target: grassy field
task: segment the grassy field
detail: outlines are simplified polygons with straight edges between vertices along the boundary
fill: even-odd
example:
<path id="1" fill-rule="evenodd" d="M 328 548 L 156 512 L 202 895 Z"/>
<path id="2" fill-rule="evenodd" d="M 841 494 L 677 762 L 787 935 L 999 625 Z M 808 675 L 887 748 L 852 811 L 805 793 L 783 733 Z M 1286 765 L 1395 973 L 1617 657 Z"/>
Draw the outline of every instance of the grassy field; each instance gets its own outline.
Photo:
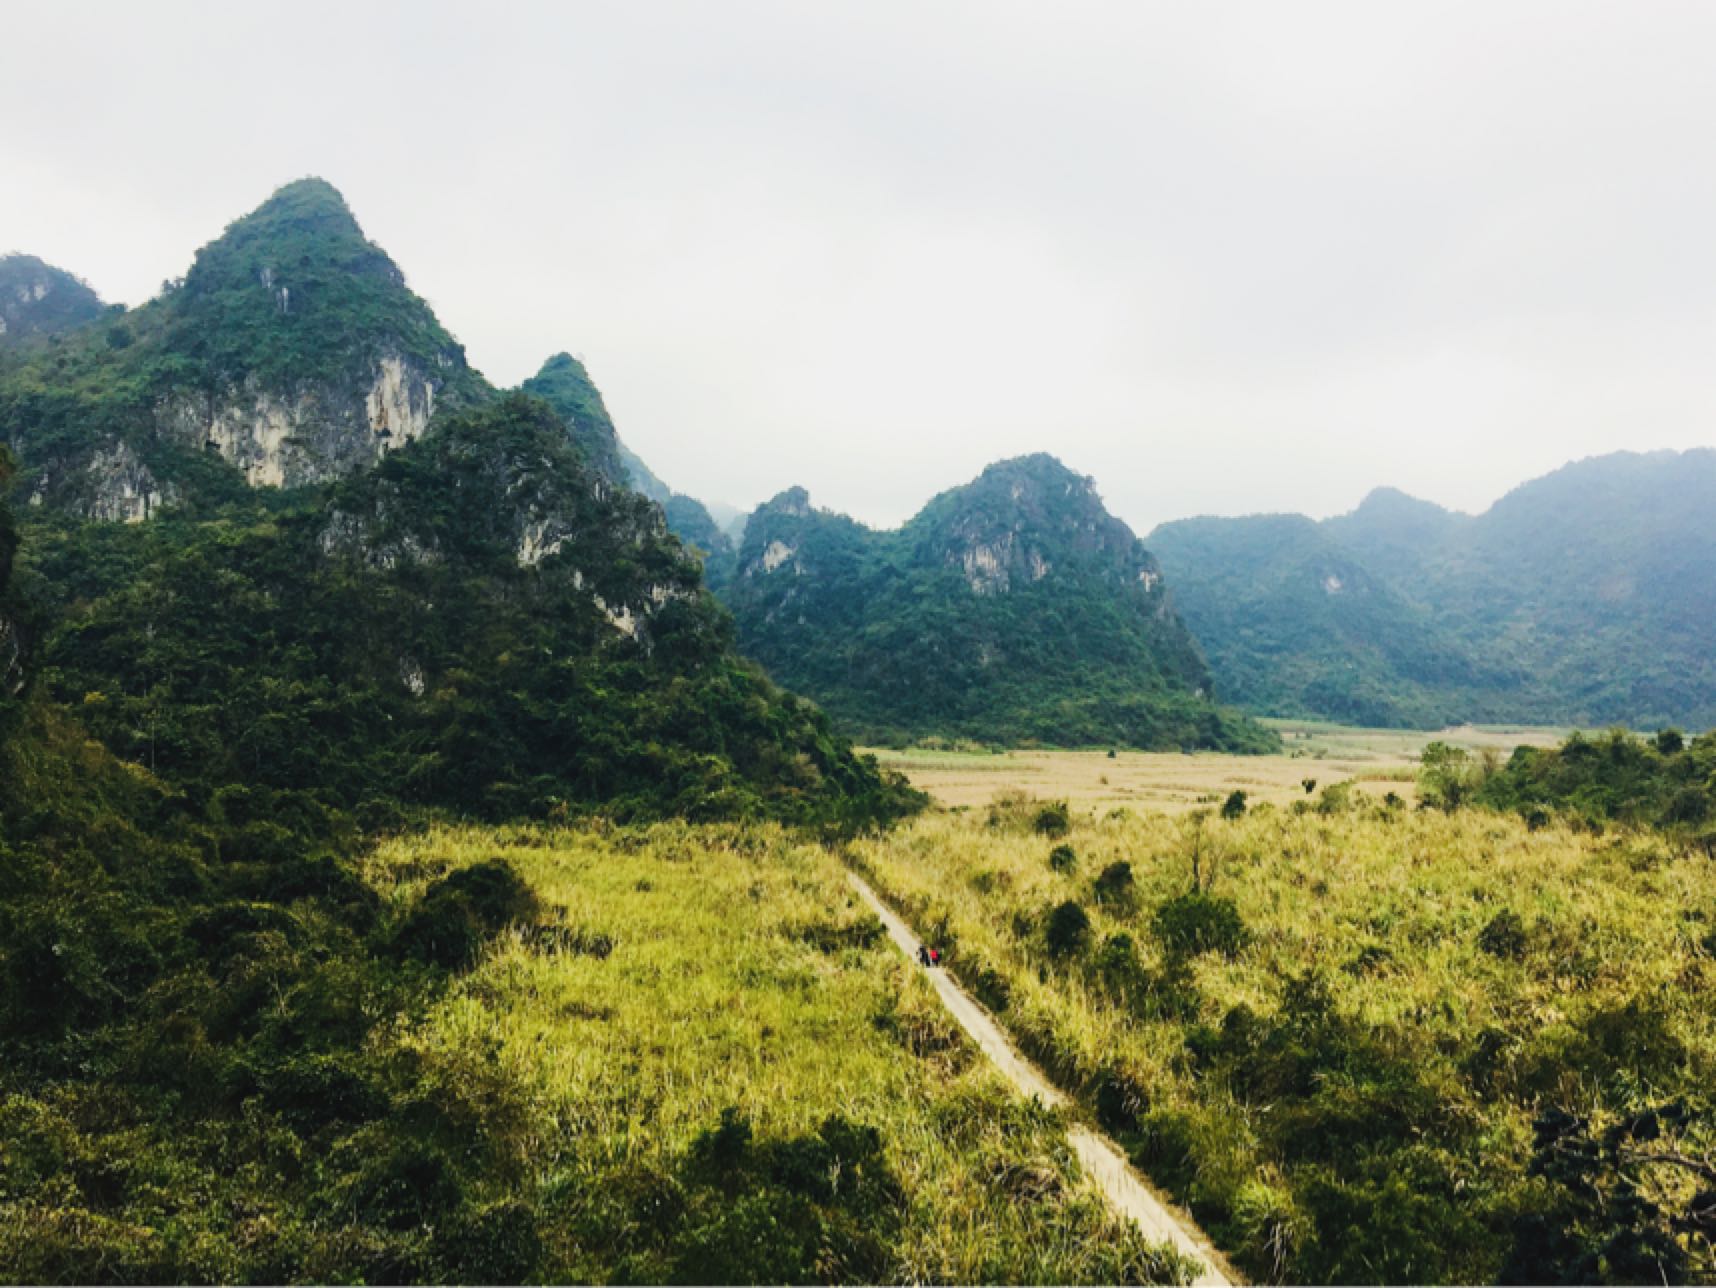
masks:
<path id="1" fill-rule="evenodd" d="M 371 861 L 372 880 L 402 907 L 439 874 L 499 856 L 514 864 L 546 908 L 541 926 L 505 937 L 429 1011 L 393 1037 L 451 1080 L 487 1080 L 506 1111 L 516 1165 L 534 1179 L 536 1224 L 548 1246 L 538 1272 L 549 1281 L 1170 1281 L 1182 1268 L 1117 1221 L 1076 1166 L 1057 1116 L 1017 1101 L 945 1016 L 917 971 L 887 946 L 878 921 L 857 905 L 835 857 L 772 828 L 662 826 L 646 831 L 448 830 L 386 844 Z"/>
<path id="2" fill-rule="evenodd" d="M 1251 799 L 1284 805 L 1305 794 L 1304 780 L 1354 782 L 1358 789 L 1379 796 L 1393 791 L 1412 803 L 1417 755 L 1432 739 L 1505 756 L 1516 744 L 1551 746 L 1561 738 L 1560 730 L 1464 727 L 1435 733 L 1370 729 L 1297 721 L 1267 721 L 1285 741 L 1284 754 L 1265 756 L 1236 755 L 1083 751 L 874 751 L 883 765 L 906 774 L 916 786 L 949 807 L 985 806 L 999 790 L 1013 788 L 1103 812 L 1119 806 L 1176 813 L 1219 803 L 1232 791 L 1243 790 Z"/>
<path id="3" fill-rule="evenodd" d="M 928 816 L 888 837 L 854 845 L 851 858 L 893 904 L 946 951 L 951 967 L 1005 1022 L 1022 1046 L 1128 1147 L 1143 1170 L 1188 1205 L 1220 1245 L 1257 1279 L 1310 1282 L 1558 1280 L 1660 1281 L 1661 1258 L 1640 1246 L 1663 1241 L 1682 1278 L 1712 1278 L 1710 1232 L 1650 1215 L 1697 1206 L 1697 1173 L 1668 1164 L 1604 1168 L 1599 1159 L 1646 1157 L 1644 1108 L 1672 1102 L 1688 1154 L 1710 1157 L 1710 1087 L 1715 1084 L 1716 864 L 1645 833 L 1597 836 L 1476 811 L 1450 815 L 1381 805 L 1337 791 L 1292 809 L 1262 807 L 1237 820 L 1121 810 L 1099 816 L 1076 808 L 1065 836 L 1038 831 L 1039 804 L 1013 797 L 999 808 Z M 1558 1110 L 1590 1132 L 1546 1147 L 1533 1123 Z M 1212 795 L 1234 779 L 1193 778 L 1181 790 Z M 1593 1174 L 1573 1184 L 1555 1169 L 1586 1159 Z M 1328 780 L 1332 762 L 1286 761 Z M 996 771 L 991 785 L 1038 781 Z"/>

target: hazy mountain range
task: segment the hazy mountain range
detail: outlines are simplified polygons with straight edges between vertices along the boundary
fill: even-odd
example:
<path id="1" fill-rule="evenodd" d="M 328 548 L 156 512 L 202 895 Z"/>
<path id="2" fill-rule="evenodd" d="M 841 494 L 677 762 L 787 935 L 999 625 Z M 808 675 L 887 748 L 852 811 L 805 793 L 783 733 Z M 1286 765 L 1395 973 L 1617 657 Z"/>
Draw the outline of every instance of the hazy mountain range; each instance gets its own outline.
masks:
<path id="1" fill-rule="evenodd" d="M 1380 488 L 1350 514 L 1319 522 L 1297 515 L 1189 519 L 1160 526 L 1142 542 L 1103 508 L 1094 484 L 1043 454 L 1000 463 L 936 498 L 899 530 L 873 531 L 787 490 L 746 517 L 675 491 L 624 445 L 584 364 L 559 352 L 507 404 L 326 183 L 292 183 L 199 252 L 185 277 L 136 310 L 106 305 L 73 274 L 19 254 L 0 260 L 0 436 L 20 463 L 15 495 L 26 513 L 58 525 L 215 516 L 223 506 L 332 505 L 332 486 L 387 467 L 407 448 L 426 460 L 438 428 L 484 408 L 511 407 L 509 425 L 553 423 L 600 504 L 635 492 L 659 508 L 660 522 L 703 561 L 701 579 L 618 577 L 576 554 L 566 534 L 617 521 L 518 512 L 508 528 L 519 567 L 558 564 L 626 639 L 647 641 L 668 606 L 715 588 L 734 615 L 702 646 L 720 651 L 723 630 L 781 681 L 821 703 L 846 730 L 870 738 L 960 737 L 1049 743 L 1251 747 L 1269 739 L 1220 703 L 1262 714 L 1429 727 L 1459 721 L 1716 725 L 1716 450 L 1615 455 L 1578 462 L 1520 487 L 1476 517 Z M 368 559 L 392 567 L 461 537 L 437 520 Z M 518 464 L 485 466 L 502 490 L 493 503 L 515 509 Z M 654 541 L 628 517 L 631 551 Z"/>

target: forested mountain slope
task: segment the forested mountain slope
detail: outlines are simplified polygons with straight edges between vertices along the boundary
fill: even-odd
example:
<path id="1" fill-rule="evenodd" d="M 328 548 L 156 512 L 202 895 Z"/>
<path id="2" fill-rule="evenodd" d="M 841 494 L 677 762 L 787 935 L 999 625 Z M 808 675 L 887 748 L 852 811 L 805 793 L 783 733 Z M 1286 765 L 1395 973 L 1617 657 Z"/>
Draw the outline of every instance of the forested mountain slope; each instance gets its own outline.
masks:
<path id="1" fill-rule="evenodd" d="M 765 814 L 809 822 L 879 816 L 909 805 L 806 704 L 778 690 L 734 651 L 730 618 L 703 588 L 698 562 L 668 531 L 660 509 L 625 486 L 612 424 L 580 364 L 557 358 L 531 384 L 542 396 L 496 394 L 326 183 L 292 183 L 202 251 L 183 283 L 111 325 L 66 334 L 0 369 L 0 435 L 15 446 L 28 516 L 18 577 L 28 611 L 9 616 L 0 649 L 37 657 L 44 694 L 71 707 L 114 753 L 177 785 L 200 812 L 242 790 L 260 827 L 319 835 L 419 807 L 498 817 L 598 810 L 620 816 Z"/>
<path id="2" fill-rule="evenodd" d="M 1209 653 L 1218 684 L 1258 712 L 1351 719 L 1365 712 L 1388 723 L 1427 725 L 1473 719 L 1567 724 L 1716 725 L 1716 504 L 1716 450 L 1618 454 L 1579 461 L 1515 489 L 1480 516 L 1459 515 L 1386 488 L 1371 495 L 1354 513 L 1327 520 L 1203 519 L 1163 525 L 1150 538 L 1180 596 L 1189 624 Z"/>
<path id="3" fill-rule="evenodd" d="M 1203 658 L 1177 615 L 1156 561 L 1126 526 L 1105 511 L 1090 481 L 1043 454 L 992 465 L 973 483 L 942 493 L 898 531 L 875 532 L 843 516 L 813 509 L 803 489 L 786 491 L 752 514 L 726 597 L 738 620 L 741 646 L 786 684 L 813 697 L 844 725 L 869 739 L 937 735 L 1069 745 L 1258 748 L 1272 744 L 1271 736 L 1213 704 Z"/>
<path id="4" fill-rule="evenodd" d="M 108 310 L 93 289 L 71 274 L 26 254 L 0 255 L 0 349 L 18 347 L 35 338 L 55 335 L 76 329 L 102 316 Z"/>
<path id="5" fill-rule="evenodd" d="M 1500 710 L 1498 691 L 1524 683 L 1526 676 L 1485 666 L 1426 609 L 1371 571 L 1318 523 L 1295 514 L 1231 519 L 1192 519 L 1164 525 L 1151 535 L 1150 544 L 1172 576 L 1177 601 L 1190 629 L 1203 645 L 1223 695 L 1238 704 L 1268 714 L 1321 717 L 1364 725 L 1434 727 Z"/>

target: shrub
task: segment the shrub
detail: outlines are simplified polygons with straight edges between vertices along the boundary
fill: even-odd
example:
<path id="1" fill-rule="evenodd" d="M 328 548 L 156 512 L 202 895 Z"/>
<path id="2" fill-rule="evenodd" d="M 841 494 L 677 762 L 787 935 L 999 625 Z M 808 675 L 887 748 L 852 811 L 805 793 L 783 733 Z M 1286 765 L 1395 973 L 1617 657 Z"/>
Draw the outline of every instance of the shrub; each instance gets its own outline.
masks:
<path id="1" fill-rule="evenodd" d="M 1120 1000 L 1144 994 L 1149 988 L 1151 983 L 1148 973 L 1138 960 L 1133 939 L 1127 933 L 1117 933 L 1107 937 L 1095 955 L 1092 964 L 1094 974 L 1108 993 Z"/>
<path id="2" fill-rule="evenodd" d="M 1478 934 L 1478 945 L 1483 952 L 1498 958 L 1518 961 L 1524 957 L 1528 940 L 1526 928 L 1521 918 L 1510 909 L 1503 909 L 1494 915 Z"/>
<path id="3" fill-rule="evenodd" d="M 1046 931 L 1046 938 L 1049 952 L 1052 957 L 1065 957 L 1080 951 L 1088 942 L 1090 934 L 1090 924 L 1088 916 L 1079 904 L 1073 901 L 1066 901 L 1057 906 L 1050 914 Z"/>
<path id="4" fill-rule="evenodd" d="M 1221 808 L 1221 818 L 1228 820 L 1235 820 L 1245 815 L 1247 808 L 1247 794 L 1241 790 L 1235 790 L 1229 794 Z"/>
<path id="5" fill-rule="evenodd" d="M 1109 1131 L 1135 1132 L 1142 1116 L 1150 1110 L 1149 1092 L 1138 1077 L 1123 1069 L 1111 1068 L 1103 1071 L 1098 1077 L 1094 1097 L 1098 1121 Z"/>
<path id="6" fill-rule="evenodd" d="M 1077 862 L 1077 856 L 1073 847 L 1068 844 L 1061 844 L 1054 847 L 1049 854 L 1048 863 L 1051 870 L 1063 874 L 1069 874 L 1076 870 Z"/>
<path id="7" fill-rule="evenodd" d="M 430 885 L 399 927 L 393 943 L 401 955 L 454 970 L 471 964 L 487 939 L 507 925 L 531 919 L 537 908 L 535 896 L 506 860 L 496 859 L 463 868 Z"/>
<path id="8" fill-rule="evenodd" d="M 1037 834 L 1052 837 L 1063 837 L 1070 831 L 1071 825 L 1070 811 L 1067 802 L 1051 802 L 1038 809 L 1032 821 L 1032 828 Z"/>
<path id="9" fill-rule="evenodd" d="M 1093 882 L 1093 894 L 1099 904 L 1116 904 L 1129 907 L 1135 892 L 1135 883 L 1130 864 L 1125 861 L 1117 861 L 1106 866 Z"/>
<path id="10" fill-rule="evenodd" d="M 483 1284 L 516 1284 L 530 1281 L 542 1256 L 543 1246 L 533 1209 L 519 1200 L 504 1200 L 467 1215 L 453 1223 L 441 1246 L 442 1258 L 460 1281 Z"/>
<path id="11" fill-rule="evenodd" d="M 1232 899 L 1193 891 L 1170 900 L 1158 908 L 1153 922 L 1154 933 L 1169 953 L 1188 956 L 1211 951 L 1232 957 L 1244 948 L 1249 936 Z"/>

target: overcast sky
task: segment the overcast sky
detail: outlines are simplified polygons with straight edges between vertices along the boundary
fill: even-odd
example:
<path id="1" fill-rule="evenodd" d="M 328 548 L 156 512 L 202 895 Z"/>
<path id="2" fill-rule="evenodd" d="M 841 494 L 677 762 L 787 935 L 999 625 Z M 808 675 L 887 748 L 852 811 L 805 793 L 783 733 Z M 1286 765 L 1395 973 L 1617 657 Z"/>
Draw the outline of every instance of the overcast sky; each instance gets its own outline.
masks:
<path id="1" fill-rule="evenodd" d="M 1611 450 L 1716 444 L 1716 3 L 1137 3 L 755 3 L 79 4 L 8 5 L 0 105 L 0 248 L 30 251 L 86 277 L 106 298 L 139 304 L 227 224 L 293 177 L 327 177 L 495 383 L 514 384 L 559 348 L 585 358 L 628 443 L 676 488 L 746 506 L 801 482 L 817 503 L 888 525 L 1000 457 L 1047 449 L 1095 479 L 1112 509 L 1139 530 L 1192 513 L 1343 512 L 1380 483 L 1469 510 L 1570 459 Z"/>

